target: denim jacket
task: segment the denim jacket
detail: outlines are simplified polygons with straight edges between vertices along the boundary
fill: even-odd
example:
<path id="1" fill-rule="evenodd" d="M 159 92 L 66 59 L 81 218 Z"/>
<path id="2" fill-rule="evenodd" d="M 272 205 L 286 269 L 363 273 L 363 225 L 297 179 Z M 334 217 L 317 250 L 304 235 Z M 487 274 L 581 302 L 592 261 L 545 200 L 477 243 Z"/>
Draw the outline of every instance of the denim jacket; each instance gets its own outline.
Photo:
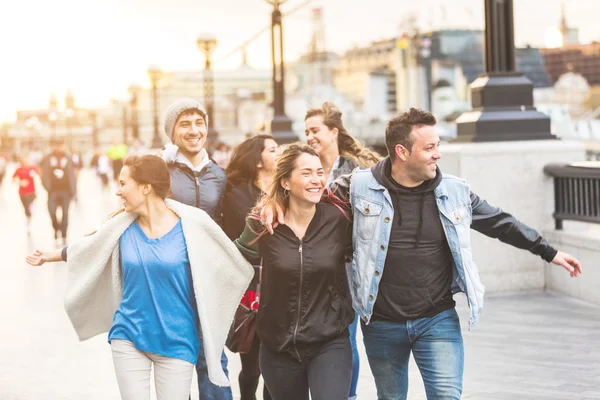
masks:
<path id="1" fill-rule="evenodd" d="M 470 310 L 469 327 L 475 326 L 483 307 L 484 287 L 480 280 L 478 270 L 473 260 L 470 239 L 470 229 L 474 229 L 486 235 L 518 248 L 525 249 L 549 262 L 553 260 L 557 252 L 537 231 L 515 219 L 512 215 L 490 205 L 471 191 L 466 181 L 452 175 L 442 174 L 442 181 L 434 191 L 440 219 L 451 251 L 454 265 L 452 283 L 452 293 L 465 292 Z M 343 177 L 336 181 L 336 186 L 342 191 L 336 191 L 342 195 L 349 189 L 349 198 L 354 216 L 353 227 L 353 260 L 348 272 L 354 308 L 365 322 L 369 323 L 377 297 L 379 282 L 383 274 L 391 228 L 391 223 L 394 219 L 393 204 L 387 189 L 377 181 L 370 169 L 364 170 L 355 169 L 352 175 Z"/>
<path id="2" fill-rule="evenodd" d="M 355 309 L 367 324 L 371 318 L 378 291 L 378 285 L 383 274 L 391 228 L 391 223 L 394 219 L 394 210 L 388 190 L 376 180 L 370 169 L 366 170 L 355 170 L 350 187 L 350 201 L 354 212 L 353 233 L 353 259 L 350 273 L 351 289 Z M 470 327 L 476 324 L 483 307 L 484 287 L 480 280 L 477 268 L 472 258 L 470 239 L 470 228 L 472 215 L 470 189 L 466 181 L 451 175 L 443 174 L 442 181 L 434 191 L 441 221 L 453 257 L 454 265 L 452 284 L 452 293 L 465 292 L 471 312 L 469 321 Z"/>

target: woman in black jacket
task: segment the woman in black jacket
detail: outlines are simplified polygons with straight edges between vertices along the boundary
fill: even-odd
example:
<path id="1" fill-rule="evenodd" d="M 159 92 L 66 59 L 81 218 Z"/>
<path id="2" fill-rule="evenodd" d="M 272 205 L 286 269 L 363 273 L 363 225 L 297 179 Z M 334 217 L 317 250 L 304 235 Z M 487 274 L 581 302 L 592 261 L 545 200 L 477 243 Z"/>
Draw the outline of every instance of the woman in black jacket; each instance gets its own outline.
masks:
<path id="1" fill-rule="evenodd" d="M 313 400 L 347 400 L 352 374 L 352 352 L 347 330 L 354 318 L 345 267 L 345 258 L 351 246 L 351 225 L 344 208 L 331 194 L 324 196 L 331 201 L 320 201 L 325 189 L 326 177 L 317 153 L 307 145 L 290 145 L 278 161 L 273 182 L 265 200 L 268 204 L 276 203 L 284 210 L 286 224 L 276 227 L 273 235 L 265 234 L 265 229 L 258 219 L 259 207 L 251 217 L 243 233 L 236 243 L 246 258 L 255 262 L 262 257 L 263 269 L 260 305 L 258 315 L 257 331 L 261 341 L 260 366 L 266 384 L 274 400 L 307 400 L 310 394 Z"/>
<path id="2" fill-rule="evenodd" d="M 342 121 L 342 113 L 339 108 L 332 103 L 326 102 L 319 107 L 309 109 L 305 116 L 305 131 L 307 144 L 311 146 L 318 154 L 327 176 L 327 187 L 331 187 L 334 181 L 341 176 L 351 174 L 355 167 L 370 168 L 383 158 L 380 155 L 366 147 L 360 142 L 351 136 L 345 128 Z M 348 399 L 353 400 L 357 398 L 357 390 L 360 362 L 356 341 L 356 333 L 358 322 L 357 314 L 354 321 L 349 328 L 351 345 L 353 350 L 353 376 Z"/>
<path id="3" fill-rule="evenodd" d="M 246 218 L 263 194 L 266 193 L 273 179 L 273 173 L 278 155 L 278 146 L 271 135 L 257 135 L 246 140 L 235 148 L 226 171 L 227 175 L 227 185 L 223 201 L 223 228 L 226 234 L 233 240 L 238 238 L 242 233 L 246 224 Z M 240 355 L 241 363 L 241 370 L 238 380 L 240 388 L 241 400 L 256 400 L 256 391 L 260 376 L 260 370 L 258 358 L 260 345 L 259 339 L 256 334 L 250 352 Z M 258 273 L 252 283 L 243 300 L 251 305 L 256 297 Z M 263 393 L 263 400 L 271 400 L 266 384 Z"/>

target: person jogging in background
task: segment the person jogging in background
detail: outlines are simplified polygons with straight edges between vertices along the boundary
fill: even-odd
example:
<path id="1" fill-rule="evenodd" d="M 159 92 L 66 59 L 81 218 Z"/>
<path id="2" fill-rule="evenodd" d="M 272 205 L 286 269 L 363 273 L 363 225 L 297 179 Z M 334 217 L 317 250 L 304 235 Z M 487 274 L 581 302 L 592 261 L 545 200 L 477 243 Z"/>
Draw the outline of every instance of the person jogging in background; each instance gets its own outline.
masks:
<path id="1" fill-rule="evenodd" d="M 19 186 L 19 196 L 24 209 L 27 221 L 27 233 L 31 234 L 31 219 L 32 215 L 31 210 L 32 204 L 36 198 L 35 177 L 38 173 L 36 167 L 31 163 L 28 155 L 22 155 L 20 159 L 20 164 L 15 171 L 13 175 L 13 179 Z"/>

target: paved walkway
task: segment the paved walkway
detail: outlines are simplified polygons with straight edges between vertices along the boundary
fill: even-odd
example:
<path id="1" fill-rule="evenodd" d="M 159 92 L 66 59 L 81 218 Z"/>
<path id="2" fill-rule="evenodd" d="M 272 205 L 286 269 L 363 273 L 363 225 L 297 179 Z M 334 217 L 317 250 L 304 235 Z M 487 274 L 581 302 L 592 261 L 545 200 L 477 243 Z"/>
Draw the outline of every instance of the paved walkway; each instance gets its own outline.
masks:
<path id="1" fill-rule="evenodd" d="M 26 266 L 24 256 L 36 248 L 49 249 L 53 247 L 52 231 L 45 207 L 45 195 L 40 193 L 33 221 L 34 231 L 28 239 L 25 229 L 25 221 L 14 185 L 6 180 L 0 190 L 0 252 L 3 256 L 0 269 L 0 400 L 118 400 L 119 396 L 105 334 L 79 344 L 63 309 L 62 296 L 66 279 L 65 264 L 57 264 L 36 268 Z M 540 292 L 522 293 L 488 296 L 482 320 L 473 331 L 463 330 L 466 350 L 466 360 L 463 399 L 546 399 L 551 400 L 600 399 L 600 307 L 592 306 L 557 294 Z M 118 205 L 112 193 L 102 193 L 94 175 L 84 170 L 80 178 L 80 203 L 72 207 L 70 237 L 75 238 L 93 230 Z M 368 400 L 376 399 L 374 384 L 363 349 L 360 343 L 362 365 L 358 398 Z M 424 390 L 417 368 L 414 363 L 411 367 L 409 399 L 425 399 Z M 237 355 L 230 355 L 230 373 L 236 378 L 240 367 Z M 468 319 L 463 296 L 457 296 L 463 323 Z M 237 383 L 233 378 L 234 397 L 239 398 Z M 191 399 L 198 399 L 198 393 L 194 388 Z"/>

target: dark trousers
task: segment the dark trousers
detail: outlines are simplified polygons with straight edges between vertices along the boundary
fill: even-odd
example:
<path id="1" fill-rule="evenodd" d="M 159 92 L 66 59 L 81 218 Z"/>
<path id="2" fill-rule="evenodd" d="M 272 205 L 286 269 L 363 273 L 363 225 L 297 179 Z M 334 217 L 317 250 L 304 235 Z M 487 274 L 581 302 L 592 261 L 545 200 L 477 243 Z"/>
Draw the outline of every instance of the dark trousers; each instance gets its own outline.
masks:
<path id="1" fill-rule="evenodd" d="M 308 400 L 310 395 L 312 400 L 347 400 L 352 376 L 352 349 L 348 336 L 341 336 L 325 343 L 312 357 L 299 362 L 287 353 L 275 352 L 261 345 L 259 360 L 262 374 L 273 400 Z"/>
<path id="2" fill-rule="evenodd" d="M 241 371 L 238 378 L 240 388 L 241 400 L 256 400 L 256 392 L 258 385 L 261 372 L 259 364 L 259 359 L 260 341 L 257 334 L 255 336 L 252 346 L 249 352 L 245 354 L 240 354 L 241 364 Z M 266 385 L 264 385 L 263 396 L 263 400 L 272 400 Z"/>
<path id="3" fill-rule="evenodd" d="M 112 160 L 113 178 L 114 180 L 118 181 L 121 169 L 122 169 L 124 160 L 123 159 L 119 159 L 117 160 Z"/>
<path id="4" fill-rule="evenodd" d="M 71 199 L 71 194 L 65 191 L 52 191 L 48 193 L 48 209 L 52 222 L 53 227 L 56 235 L 59 230 L 63 238 L 66 237 L 67 230 L 68 226 L 68 214 L 69 206 Z M 62 211 L 62 217 L 60 223 L 58 220 L 56 214 L 58 207 L 60 207 Z"/>
<path id="5" fill-rule="evenodd" d="M 30 194 L 20 195 L 20 198 L 27 217 L 31 217 L 32 216 L 31 211 L 31 205 L 35 199 L 37 194 L 33 193 L 28 193 Z"/>

